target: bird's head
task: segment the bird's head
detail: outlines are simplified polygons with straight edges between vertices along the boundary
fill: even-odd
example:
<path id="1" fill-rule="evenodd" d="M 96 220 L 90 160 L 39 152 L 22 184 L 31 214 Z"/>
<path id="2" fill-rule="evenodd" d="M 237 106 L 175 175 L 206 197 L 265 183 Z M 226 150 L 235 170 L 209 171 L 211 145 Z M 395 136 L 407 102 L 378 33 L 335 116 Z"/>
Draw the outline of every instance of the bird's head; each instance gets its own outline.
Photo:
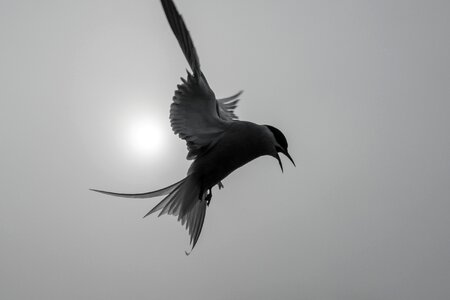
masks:
<path id="1" fill-rule="evenodd" d="M 280 157 L 278 153 L 281 153 L 288 157 L 289 159 L 293 164 L 295 167 L 295 163 L 292 158 L 288 152 L 288 144 L 286 139 L 283 133 L 278 129 L 274 127 L 269 125 L 265 125 L 270 131 L 273 135 L 274 139 L 274 151 L 271 155 L 276 158 L 278 161 L 280 165 L 282 172 L 283 170 L 283 166 Z"/>

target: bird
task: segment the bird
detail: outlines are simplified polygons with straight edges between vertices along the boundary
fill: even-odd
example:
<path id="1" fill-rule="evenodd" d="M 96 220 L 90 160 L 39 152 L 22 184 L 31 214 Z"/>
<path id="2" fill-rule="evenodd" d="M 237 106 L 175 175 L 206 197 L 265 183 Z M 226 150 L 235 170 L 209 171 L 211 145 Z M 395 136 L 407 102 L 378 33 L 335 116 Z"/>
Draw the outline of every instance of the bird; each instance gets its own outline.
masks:
<path id="1" fill-rule="evenodd" d="M 173 132 L 186 142 L 188 153 L 186 158 L 193 161 L 189 168 L 185 178 L 167 187 L 154 191 L 135 194 L 129 194 L 112 192 L 95 189 L 90 190 L 113 196 L 132 198 L 151 198 L 161 196 L 166 196 L 143 217 L 159 212 L 159 216 L 167 214 L 175 216 L 182 225 L 186 227 L 190 237 L 191 250 L 185 254 L 189 255 L 197 244 L 203 225 L 207 208 L 210 204 L 213 187 L 223 188 L 222 180 L 234 171 L 260 156 L 269 155 L 277 160 L 283 173 L 283 166 L 279 154 L 283 154 L 296 166 L 288 151 L 288 143 L 286 138 L 280 130 L 270 125 L 260 125 L 247 121 L 239 120 L 234 111 L 237 106 L 242 91 L 226 98 L 217 99 L 201 69 L 198 55 L 190 34 L 183 19 L 172 0 L 160 0 L 170 26 L 189 65 L 191 72 L 187 71 L 187 78 L 181 78 L 181 84 L 178 84 L 170 106 L 170 121 Z"/>

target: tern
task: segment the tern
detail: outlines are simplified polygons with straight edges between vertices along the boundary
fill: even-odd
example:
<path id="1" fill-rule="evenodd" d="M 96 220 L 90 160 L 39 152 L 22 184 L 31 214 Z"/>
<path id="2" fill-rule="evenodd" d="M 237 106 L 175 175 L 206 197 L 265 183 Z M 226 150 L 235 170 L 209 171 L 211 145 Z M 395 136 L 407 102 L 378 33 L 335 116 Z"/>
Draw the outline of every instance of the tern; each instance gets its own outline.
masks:
<path id="1" fill-rule="evenodd" d="M 263 155 L 268 155 L 277 159 L 283 172 L 283 167 L 279 154 L 283 154 L 296 166 L 288 151 L 288 143 L 282 132 L 273 126 L 265 125 L 260 125 L 250 122 L 238 120 L 234 112 L 242 91 L 232 96 L 217 100 L 201 69 L 198 56 L 189 32 L 181 16 L 177 10 L 172 0 L 161 0 L 164 11 L 171 28 L 186 58 L 192 72 L 187 71 L 187 79 L 181 78 L 182 83 L 177 86 L 170 109 L 170 119 L 172 130 L 182 139 L 186 141 L 188 153 L 186 158 L 193 161 L 185 178 L 167 187 L 155 191 L 136 194 L 125 194 L 92 189 L 94 191 L 114 196 L 133 198 L 150 198 L 160 196 L 165 196 L 156 206 L 147 213 L 144 217 L 159 211 L 159 216 L 166 214 L 176 216 L 190 234 L 191 252 L 197 243 L 203 226 L 206 210 L 210 203 L 212 196 L 212 188 L 217 185 L 219 189 L 223 188 L 222 180 L 234 171 L 251 161 Z"/>

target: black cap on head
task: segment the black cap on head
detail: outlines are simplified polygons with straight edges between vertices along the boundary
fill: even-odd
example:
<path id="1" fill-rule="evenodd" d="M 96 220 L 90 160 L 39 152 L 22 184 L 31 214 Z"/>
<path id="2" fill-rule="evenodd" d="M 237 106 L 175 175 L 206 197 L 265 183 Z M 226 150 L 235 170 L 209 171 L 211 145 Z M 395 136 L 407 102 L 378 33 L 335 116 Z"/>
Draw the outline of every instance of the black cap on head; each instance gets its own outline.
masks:
<path id="1" fill-rule="evenodd" d="M 273 134 L 275 138 L 275 139 L 278 143 L 283 149 L 287 150 L 288 146 L 287 140 L 286 139 L 283 133 L 278 129 L 274 127 L 269 125 L 264 125 L 269 128 L 269 129 Z"/>

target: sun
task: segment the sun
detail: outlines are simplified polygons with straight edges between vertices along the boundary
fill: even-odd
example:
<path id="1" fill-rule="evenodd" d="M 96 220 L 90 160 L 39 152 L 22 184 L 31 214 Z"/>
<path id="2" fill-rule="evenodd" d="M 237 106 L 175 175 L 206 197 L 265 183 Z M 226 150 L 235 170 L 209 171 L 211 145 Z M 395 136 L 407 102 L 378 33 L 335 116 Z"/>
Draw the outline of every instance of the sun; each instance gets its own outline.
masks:
<path id="1" fill-rule="evenodd" d="M 145 159 L 154 158 L 163 152 L 166 147 L 166 136 L 168 133 L 163 125 L 162 120 L 149 114 L 137 114 L 135 115 L 130 115 L 124 125 L 124 132 L 123 137 L 125 148 L 130 155 L 139 159 Z"/>

